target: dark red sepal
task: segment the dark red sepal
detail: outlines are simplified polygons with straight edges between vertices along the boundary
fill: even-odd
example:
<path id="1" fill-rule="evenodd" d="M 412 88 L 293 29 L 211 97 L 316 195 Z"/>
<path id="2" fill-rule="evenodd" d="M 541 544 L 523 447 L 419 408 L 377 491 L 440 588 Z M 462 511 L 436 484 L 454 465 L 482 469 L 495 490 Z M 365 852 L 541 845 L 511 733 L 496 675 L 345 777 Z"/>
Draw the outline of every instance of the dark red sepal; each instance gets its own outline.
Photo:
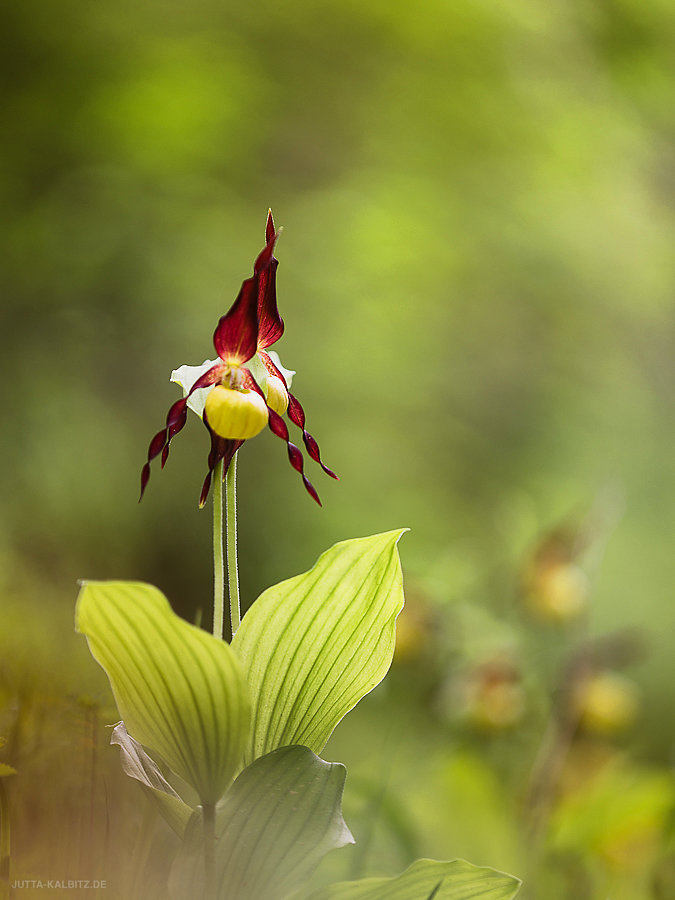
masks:
<path id="1" fill-rule="evenodd" d="M 276 272 L 279 263 L 274 257 L 267 269 L 260 274 L 258 295 L 259 299 L 258 304 L 258 349 L 265 349 L 278 341 L 284 333 L 284 323 L 278 311 L 276 292 Z"/>
<path id="2" fill-rule="evenodd" d="M 219 461 L 223 459 L 223 475 L 225 474 L 235 453 L 243 443 L 243 441 L 226 439 L 219 436 L 214 433 L 208 424 L 207 418 L 205 413 L 204 418 L 204 423 L 210 435 L 211 441 L 211 447 L 208 458 L 208 465 L 209 469 L 203 484 L 198 505 L 201 509 L 205 505 L 210 489 L 213 473 Z"/>
<path id="3" fill-rule="evenodd" d="M 267 245 L 274 239 L 276 239 L 276 231 L 275 227 L 271 207 L 268 211 L 268 214 L 266 222 L 266 232 L 265 236 Z"/>
<path id="4" fill-rule="evenodd" d="M 203 508 L 205 504 L 209 494 L 212 475 L 211 471 L 209 471 L 204 481 L 201 492 L 199 502 L 199 509 Z"/>
<path id="5" fill-rule="evenodd" d="M 270 428 L 275 435 L 286 441 L 289 460 L 294 469 L 301 475 L 305 487 L 312 498 L 321 506 L 321 502 L 315 489 L 304 473 L 304 462 L 301 450 L 289 440 L 289 433 L 285 422 L 275 411 L 268 407 L 269 419 L 268 423 Z"/>
<path id="6" fill-rule="evenodd" d="M 236 300 L 229 311 L 220 319 L 214 333 L 214 346 L 221 359 L 237 365 L 243 364 L 254 356 L 257 351 L 258 335 L 258 274 L 243 282 Z"/>
<path id="7" fill-rule="evenodd" d="M 273 255 L 275 245 L 278 235 L 276 233 L 266 240 L 266 245 L 255 260 L 254 267 L 254 275 L 260 275 L 271 265 L 273 261 L 276 261 Z"/>
<path id="8" fill-rule="evenodd" d="M 303 440 L 309 456 L 321 466 L 325 473 L 336 480 L 340 480 L 338 476 L 322 462 L 318 444 L 311 434 L 305 429 L 305 414 L 302 406 L 295 396 L 289 392 L 289 400 L 288 415 L 292 422 L 302 429 L 303 433 Z"/>
<path id="9" fill-rule="evenodd" d="M 284 333 L 284 323 L 278 311 L 276 291 L 276 273 L 278 266 L 278 261 L 275 257 L 271 256 L 266 266 L 260 265 L 268 252 L 274 248 L 278 235 L 275 230 L 271 210 L 269 210 L 266 227 L 266 247 L 256 262 L 255 272 L 259 272 L 258 299 L 258 318 L 259 322 L 258 343 L 258 350 L 265 349 L 278 341 Z"/>

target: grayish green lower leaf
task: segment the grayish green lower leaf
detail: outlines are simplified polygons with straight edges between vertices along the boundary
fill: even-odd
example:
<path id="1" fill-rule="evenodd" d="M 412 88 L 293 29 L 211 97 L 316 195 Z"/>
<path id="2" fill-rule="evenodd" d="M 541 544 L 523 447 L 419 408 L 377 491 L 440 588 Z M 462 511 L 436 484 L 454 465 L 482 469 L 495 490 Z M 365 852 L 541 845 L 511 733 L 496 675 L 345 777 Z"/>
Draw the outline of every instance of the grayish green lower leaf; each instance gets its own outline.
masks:
<path id="1" fill-rule="evenodd" d="M 339 543 L 322 555 L 310 571 L 266 590 L 247 612 L 232 644 L 244 664 L 253 704 L 253 729 L 246 757 L 247 763 L 283 745 L 302 744 L 319 753 L 336 725 L 355 704 L 381 681 L 391 664 L 395 639 L 395 620 L 403 605 L 402 575 L 396 546 L 403 529 Z"/>
<path id="2" fill-rule="evenodd" d="M 341 803 L 346 771 L 341 764 L 325 762 L 305 747 L 293 746 L 280 749 L 257 760 L 240 774 L 218 805 L 216 813 L 216 868 L 219 900 L 280 900 L 305 880 L 328 851 L 354 842 L 342 816 Z M 172 896 L 178 900 L 202 895 L 204 883 L 204 862 L 202 817 L 199 809 L 191 819 L 186 830 L 184 843 L 171 873 L 170 886 Z"/>
<path id="3" fill-rule="evenodd" d="M 156 802 L 160 812 L 167 822 L 179 836 L 183 836 L 185 828 L 193 810 L 170 785 L 155 762 L 146 752 L 140 743 L 129 735 L 122 721 L 113 728 L 110 743 L 120 746 L 122 770 L 130 777 L 140 782 L 150 797 Z"/>
<path id="4" fill-rule="evenodd" d="M 431 896 L 436 900 L 512 900 L 517 894 L 521 884 L 519 879 L 491 868 L 475 866 L 463 860 L 454 860 L 445 862 L 425 859 L 419 859 L 399 876 L 392 878 L 368 878 L 357 881 L 337 883 L 312 894 L 310 900 L 427 900 Z"/>
<path id="5" fill-rule="evenodd" d="M 160 591 L 150 585 L 132 582 L 90 582 L 84 584 L 77 601 L 76 628 L 87 636 L 91 652 L 107 673 L 122 718 L 133 737 L 150 750 L 196 790 L 202 803 L 214 803 L 222 796 L 240 763 L 250 727 L 250 707 L 247 688 L 239 661 L 229 645 L 178 617 Z"/>

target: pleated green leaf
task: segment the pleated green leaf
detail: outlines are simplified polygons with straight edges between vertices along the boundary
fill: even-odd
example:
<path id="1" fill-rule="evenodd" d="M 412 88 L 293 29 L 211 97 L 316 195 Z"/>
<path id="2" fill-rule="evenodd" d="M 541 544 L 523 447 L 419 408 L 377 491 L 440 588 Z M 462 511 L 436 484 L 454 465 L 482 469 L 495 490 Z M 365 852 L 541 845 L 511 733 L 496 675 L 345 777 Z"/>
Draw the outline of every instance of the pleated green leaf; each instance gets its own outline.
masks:
<path id="1" fill-rule="evenodd" d="M 311 571 L 267 589 L 247 612 L 232 644 L 244 665 L 253 703 L 253 727 L 246 757 L 247 763 L 283 745 L 302 744 L 319 753 L 336 725 L 355 704 L 381 681 L 391 664 L 395 638 L 395 620 L 403 605 L 402 573 L 396 545 L 404 529 L 337 544 L 321 556 Z"/>
<path id="2" fill-rule="evenodd" d="M 121 715 L 130 734 L 151 751 L 196 790 L 202 803 L 214 803 L 221 797 L 240 764 L 250 725 L 250 704 L 241 665 L 229 645 L 179 618 L 160 591 L 150 585 L 132 582 L 88 582 L 82 587 L 77 603 L 76 626 L 87 638 L 91 652 L 107 673 Z"/>
<path id="3" fill-rule="evenodd" d="M 307 879 L 322 857 L 330 850 L 354 842 L 342 816 L 341 803 L 346 771 L 341 764 L 325 762 L 305 747 L 294 746 L 281 748 L 257 760 L 242 772 L 216 807 L 216 865 L 217 899 L 230 900 L 280 900 Z M 171 873 L 170 892 L 175 900 L 204 895 L 204 854 L 201 810 L 197 810 L 188 824 L 184 841 Z"/>
<path id="4" fill-rule="evenodd" d="M 310 900 L 431 900 L 486 900 L 512 900 L 518 892 L 521 884 L 520 880 L 512 876 L 487 867 L 477 867 L 463 860 L 454 860 L 446 862 L 424 859 L 419 859 L 399 876 L 392 878 L 368 878 L 357 881 L 337 883 L 312 894 Z"/>

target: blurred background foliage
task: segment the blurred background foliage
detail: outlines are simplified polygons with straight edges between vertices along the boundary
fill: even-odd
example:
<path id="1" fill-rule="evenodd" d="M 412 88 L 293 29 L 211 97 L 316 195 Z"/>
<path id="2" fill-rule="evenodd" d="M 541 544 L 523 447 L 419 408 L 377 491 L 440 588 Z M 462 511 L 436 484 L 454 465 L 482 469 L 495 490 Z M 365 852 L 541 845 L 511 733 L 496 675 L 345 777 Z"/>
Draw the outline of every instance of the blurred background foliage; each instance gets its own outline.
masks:
<path id="1" fill-rule="evenodd" d="M 404 525 L 413 529 L 401 544 L 409 601 L 392 678 L 343 724 L 325 754 L 350 765 L 345 810 L 360 844 L 327 862 L 324 875 L 395 873 L 417 854 L 502 866 L 530 879 L 527 897 L 665 897 L 673 895 L 672 687 L 674 472 L 673 464 L 674 100 L 675 7 L 668 0 L 399 2 L 332 0 L 227 4 L 209 0 L 92 4 L 27 0 L 4 11 L 1 188 L 7 226 L 2 273 L 1 587 L 0 680 L 2 759 L 19 771 L 8 782 L 15 823 L 16 877 L 104 877 L 97 853 L 118 851 L 149 871 L 137 839 L 139 795 L 120 778 L 102 724 L 115 721 L 107 686 L 71 625 L 77 577 L 142 579 L 160 585 L 183 616 L 208 620 L 211 588 L 210 515 L 196 508 L 208 449 L 207 433 L 195 421 L 176 442 L 165 472 L 155 469 L 142 506 L 135 502 L 146 448 L 176 396 L 170 369 L 212 357 L 211 335 L 261 248 L 268 205 L 285 230 L 278 245 L 280 306 L 288 330 L 278 348 L 327 462 L 342 476 L 339 485 L 312 471 L 325 508 L 316 509 L 270 433 L 246 445 L 240 459 L 240 564 L 246 604 L 266 586 L 305 569 L 334 541 Z M 590 714 L 576 695 L 600 674 Z M 595 724 L 619 705 L 619 727 Z M 161 832 L 148 852 L 160 859 Z"/>

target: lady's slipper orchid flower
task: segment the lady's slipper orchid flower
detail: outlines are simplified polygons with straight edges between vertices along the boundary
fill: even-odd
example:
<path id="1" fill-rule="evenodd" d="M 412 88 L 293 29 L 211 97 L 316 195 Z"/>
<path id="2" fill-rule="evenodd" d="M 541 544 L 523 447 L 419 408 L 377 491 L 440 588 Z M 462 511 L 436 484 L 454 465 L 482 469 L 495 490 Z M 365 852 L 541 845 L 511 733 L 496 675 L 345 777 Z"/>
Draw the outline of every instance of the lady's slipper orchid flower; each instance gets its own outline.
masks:
<path id="1" fill-rule="evenodd" d="M 149 480 L 151 461 L 161 454 L 162 469 L 168 458 L 170 442 L 186 423 L 189 407 L 202 418 L 211 436 L 211 448 L 208 458 L 208 471 L 200 497 L 200 507 L 204 505 L 209 492 L 213 470 L 222 459 L 224 472 L 244 440 L 254 437 L 268 425 L 274 434 L 286 441 L 289 459 L 294 469 L 299 473 L 308 492 L 321 505 L 317 492 L 305 474 L 303 454 L 290 440 L 287 425 L 282 417 L 284 413 L 302 430 L 304 443 L 309 456 L 318 463 L 329 476 L 338 478 L 321 460 L 318 444 L 305 427 L 305 413 L 300 403 L 289 390 L 293 372 L 283 368 L 276 353 L 267 349 L 283 335 L 284 324 L 278 312 L 276 294 L 276 272 L 278 262 L 273 253 L 278 234 L 270 210 L 266 227 L 266 245 L 255 261 L 253 276 L 245 280 L 232 307 L 219 321 L 214 334 L 214 345 L 219 357 L 215 361 L 206 360 L 202 366 L 183 366 L 173 372 L 171 379 L 182 386 L 185 396 L 172 405 L 167 415 L 165 428 L 155 435 L 149 445 L 148 458 L 141 475 L 141 499 Z"/>

